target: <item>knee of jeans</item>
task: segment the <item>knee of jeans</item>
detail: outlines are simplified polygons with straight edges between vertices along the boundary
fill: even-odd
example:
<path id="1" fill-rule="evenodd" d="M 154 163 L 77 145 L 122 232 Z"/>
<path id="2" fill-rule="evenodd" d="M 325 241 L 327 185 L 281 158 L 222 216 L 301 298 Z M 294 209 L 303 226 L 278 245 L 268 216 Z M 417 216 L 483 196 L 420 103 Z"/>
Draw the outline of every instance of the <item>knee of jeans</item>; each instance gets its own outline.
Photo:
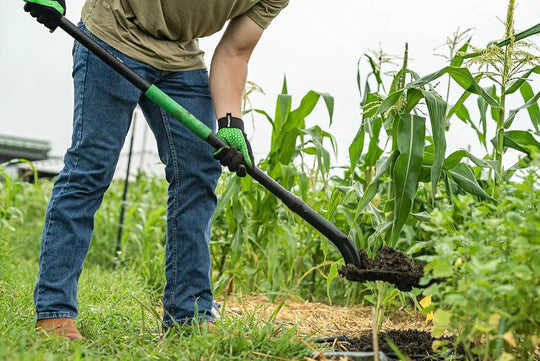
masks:
<path id="1" fill-rule="evenodd" d="M 105 167 L 94 167 L 96 168 L 86 169 L 86 170 L 78 168 L 74 169 L 65 169 L 61 172 L 64 173 L 64 182 L 68 183 L 70 188 L 74 188 L 83 194 L 99 195 L 105 192 L 109 186 L 114 175 L 114 166 L 111 170 Z"/>

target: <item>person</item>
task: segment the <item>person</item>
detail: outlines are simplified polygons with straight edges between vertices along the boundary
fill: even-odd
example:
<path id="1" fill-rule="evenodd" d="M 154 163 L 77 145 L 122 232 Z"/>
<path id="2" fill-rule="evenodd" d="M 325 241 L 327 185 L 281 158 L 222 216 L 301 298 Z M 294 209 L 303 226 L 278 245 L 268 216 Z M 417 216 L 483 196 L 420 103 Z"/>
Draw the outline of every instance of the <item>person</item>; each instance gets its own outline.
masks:
<path id="1" fill-rule="evenodd" d="M 253 167 L 253 156 L 243 128 L 241 102 L 247 74 L 248 61 L 264 30 L 287 4 L 287 0 L 148 0 L 87 0 L 83 7 L 79 27 L 119 59 L 147 80 L 157 86 L 214 131 L 220 126 L 216 134 L 229 146 L 216 151 L 147 98 L 135 87 L 76 41 L 73 48 L 74 109 L 72 141 L 64 156 L 64 165 L 55 182 L 45 216 L 39 260 L 39 271 L 34 290 L 36 329 L 73 339 L 83 338 L 74 323 L 78 314 L 77 295 L 78 281 L 92 236 L 94 216 L 111 181 L 135 108 L 139 105 L 156 139 L 159 157 L 165 165 L 165 176 L 168 183 L 167 220 L 163 327 L 169 328 L 194 322 L 213 322 L 211 314 L 213 299 L 210 278 L 211 264 L 209 246 L 211 220 L 216 207 L 215 187 L 221 174 L 220 162 L 240 176 L 246 175 L 246 167 Z M 57 28 L 66 9 L 65 0 L 25 0 L 24 10 L 52 31 Z M 219 32 L 226 27 L 212 57 L 209 76 L 197 39 Z"/>

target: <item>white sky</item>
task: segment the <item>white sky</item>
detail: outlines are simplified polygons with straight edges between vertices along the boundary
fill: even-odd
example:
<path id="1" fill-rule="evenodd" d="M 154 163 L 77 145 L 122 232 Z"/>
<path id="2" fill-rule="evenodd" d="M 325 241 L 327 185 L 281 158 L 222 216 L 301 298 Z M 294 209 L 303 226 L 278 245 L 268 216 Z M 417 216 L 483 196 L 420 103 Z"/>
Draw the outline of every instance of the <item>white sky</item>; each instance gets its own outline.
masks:
<path id="1" fill-rule="evenodd" d="M 359 97 L 356 85 L 356 65 L 360 56 L 372 49 L 381 49 L 392 55 L 402 55 L 405 42 L 409 44 L 409 67 L 421 75 L 426 75 L 445 66 L 444 59 L 434 55 L 435 49 L 457 30 L 474 28 L 472 44 L 483 46 L 489 41 L 501 38 L 505 30 L 500 19 L 505 19 L 508 1 L 500 0 L 459 0 L 449 1 L 419 0 L 415 1 L 381 0 L 362 1 L 358 0 L 291 0 L 289 5 L 267 30 L 251 59 L 248 79 L 263 87 L 267 95 L 252 97 L 253 106 L 265 110 L 273 115 L 276 96 L 281 88 L 283 76 L 287 75 L 289 91 L 293 96 L 293 108 L 298 105 L 302 96 L 310 90 L 327 92 L 335 97 L 334 125 L 328 129 L 328 120 L 322 101 L 308 122 L 308 126 L 318 124 L 337 137 L 339 154 L 336 164 L 346 164 L 348 148 L 360 124 Z M 20 136 L 49 140 L 52 145 L 51 156 L 61 156 L 70 144 L 73 102 L 72 98 L 71 59 L 72 39 L 60 29 L 52 34 L 23 11 L 23 0 L 4 0 L 0 14 L 0 134 Z M 519 32 L 540 22 L 540 2 L 536 0 L 519 0 L 514 21 Z M 267 122 L 261 118 L 256 118 L 254 129 L 248 130 L 257 159 L 267 154 L 270 135 Z M 459 121 L 455 120 L 455 131 L 448 136 L 449 152 L 478 143 L 473 135 L 464 135 L 467 127 L 459 127 Z M 77 23 L 83 0 L 68 0 L 67 18 Z M 208 64 L 220 34 L 200 40 Z M 142 149 L 143 122 L 138 123 L 136 149 Z M 147 148 L 154 148 L 154 143 L 148 143 Z"/>

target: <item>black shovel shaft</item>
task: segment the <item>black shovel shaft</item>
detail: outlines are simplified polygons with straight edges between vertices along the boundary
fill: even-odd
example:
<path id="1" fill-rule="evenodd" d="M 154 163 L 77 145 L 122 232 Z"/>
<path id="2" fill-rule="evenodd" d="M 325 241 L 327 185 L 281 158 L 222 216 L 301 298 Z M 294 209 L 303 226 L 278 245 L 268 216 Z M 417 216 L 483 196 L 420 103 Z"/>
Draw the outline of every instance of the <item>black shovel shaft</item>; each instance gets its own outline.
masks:
<path id="1" fill-rule="evenodd" d="M 287 190 L 273 179 L 259 169 L 255 167 L 251 169 L 248 168 L 248 174 L 264 187 L 280 199 L 289 209 L 297 214 L 333 242 L 343 256 L 346 264 L 352 264 L 361 269 L 362 267 L 359 253 L 356 247 L 350 238 L 333 224 L 310 207 L 301 199 Z"/>
<path id="2" fill-rule="evenodd" d="M 72 37 L 111 67 L 140 90 L 148 97 L 183 124 L 190 130 L 209 143 L 213 148 L 219 149 L 228 145 L 218 137 L 206 126 L 160 90 L 126 65 L 66 18 L 62 17 L 59 26 Z M 306 204 L 298 197 L 288 191 L 278 183 L 256 167 L 252 169 L 247 168 L 250 176 L 282 201 L 291 210 L 296 213 L 335 244 L 347 264 L 352 264 L 361 269 L 360 256 L 352 240 L 334 225 Z"/>

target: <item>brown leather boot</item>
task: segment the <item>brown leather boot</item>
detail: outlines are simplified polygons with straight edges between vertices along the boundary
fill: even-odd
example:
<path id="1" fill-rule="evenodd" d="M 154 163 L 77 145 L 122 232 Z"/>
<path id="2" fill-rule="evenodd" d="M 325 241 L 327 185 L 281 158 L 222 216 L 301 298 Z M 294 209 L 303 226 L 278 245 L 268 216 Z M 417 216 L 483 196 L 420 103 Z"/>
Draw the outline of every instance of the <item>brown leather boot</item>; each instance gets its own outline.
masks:
<path id="1" fill-rule="evenodd" d="M 75 324 L 75 320 L 71 318 L 54 318 L 50 319 L 42 319 L 37 321 L 35 330 L 41 332 L 43 336 L 48 337 L 53 335 L 57 337 L 64 337 L 70 340 L 74 340 L 83 339 L 83 338 L 77 329 Z"/>

